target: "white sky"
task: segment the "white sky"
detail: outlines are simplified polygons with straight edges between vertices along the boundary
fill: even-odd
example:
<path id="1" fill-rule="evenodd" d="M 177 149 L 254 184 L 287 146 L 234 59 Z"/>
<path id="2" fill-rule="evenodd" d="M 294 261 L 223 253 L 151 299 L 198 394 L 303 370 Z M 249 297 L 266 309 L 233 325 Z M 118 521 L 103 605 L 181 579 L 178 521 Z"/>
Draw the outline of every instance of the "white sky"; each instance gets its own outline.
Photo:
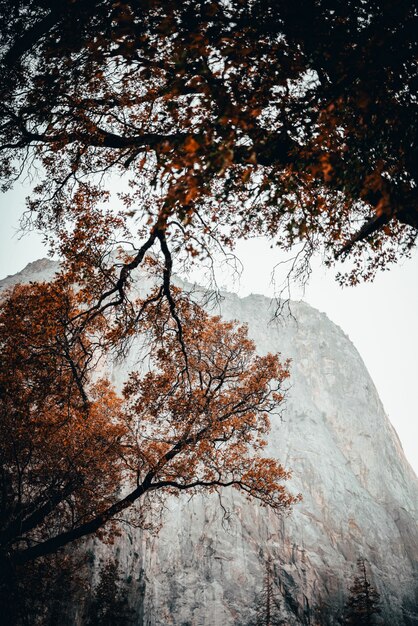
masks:
<path id="1" fill-rule="evenodd" d="M 398 264 L 389 272 L 381 272 L 373 283 L 364 284 L 351 288 L 340 288 L 333 278 L 333 273 L 317 263 L 303 298 L 307 302 L 325 313 L 347 333 L 361 355 L 373 379 L 388 415 L 400 437 L 406 456 L 418 475 L 418 425 L 417 404 L 418 360 L 418 250 L 411 259 Z M 28 263 L 46 255 L 46 251 L 39 236 L 34 233 L 18 238 L 19 218 L 24 209 L 24 197 L 28 187 L 17 186 L 13 192 L 0 196 L 0 278 L 18 272 Z M 225 278 L 225 287 L 235 290 L 242 296 L 252 293 L 259 293 L 269 296 L 274 296 L 274 288 L 271 283 L 271 270 L 277 262 L 277 250 L 271 250 L 267 241 L 260 239 L 238 244 L 236 253 L 245 267 L 239 283 L 232 284 Z M 296 287 L 291 297 L 298 296 Z"/>

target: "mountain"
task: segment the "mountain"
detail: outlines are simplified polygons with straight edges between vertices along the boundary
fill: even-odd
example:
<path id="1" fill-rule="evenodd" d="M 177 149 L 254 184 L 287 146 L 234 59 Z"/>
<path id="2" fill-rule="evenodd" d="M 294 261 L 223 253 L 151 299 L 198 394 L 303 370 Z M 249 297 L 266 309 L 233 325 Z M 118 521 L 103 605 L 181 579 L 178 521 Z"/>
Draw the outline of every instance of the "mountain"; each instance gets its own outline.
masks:
<path id="1" fill-rule="evenodd" d="M 418 622 L 418 480 L 406 460 L 399 440 L 385 413 L 373 383 L 357 351 L 344 332 L 323 314 L 302 302 L 291 303 L 292 316 L 274 321 L 274 302 L 258 294 L 242 298 L 225 292 L 220 308 L 224 318 L 245 321 L 260 353 L 277 352 L 291 359 L 291 385 L 282 419 L 273 420 L 268 452 L 294 472 L 288 488 L 294 493 L 302 493 L 303 501 L 295 506 L 290 516 L 279 517 L 234 493 L 225 492 L 221 499 L 217 496 L 173 498 L 163 512 L 159 534 L 123 527 L 122 535 L 112 547 L 94 544 L 96 562 L 104 561 L 109 552 L 115 551 L 138 614 L 138 624 L 189 626 L 246 626 L 254 622 L 256 606 L 262 596 L 266 567 L 271 569 L 275 597 L 279 603 L 284 624 L 337 624 L 360 556 L 366 559 L 371 582 L 380 593 L 382 605 L 381 623 L 409 626 Z M 57 267 L 52 261 L 42 260 L 29 265 L 21 273 L 0 282 L 0 288 L 18 282 L 51 278 Z M 108 364 L 116 386 L 126 375 L 135 352 L 133 345 L 131 357 L 123 364 Z"/>

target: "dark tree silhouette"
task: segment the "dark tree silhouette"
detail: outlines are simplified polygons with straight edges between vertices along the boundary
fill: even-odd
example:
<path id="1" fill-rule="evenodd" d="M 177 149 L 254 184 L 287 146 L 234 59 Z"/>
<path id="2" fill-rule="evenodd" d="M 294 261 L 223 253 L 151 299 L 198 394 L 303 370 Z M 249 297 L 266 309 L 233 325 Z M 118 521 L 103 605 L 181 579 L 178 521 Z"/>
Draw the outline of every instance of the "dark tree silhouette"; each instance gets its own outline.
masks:
<path id="1" fill-rule="evenodd" d="M 369 626 L 375 623 L 374 617 L 380 613 L 380 595 L 370 582 L 367 575 L 365 560 L 360 557 L 357 561 L 358 574 L 355 577 L 352 585 L 349 589 L 350 593 L 346 607 L 346 612 L 345 623 L 351 626 Z"/>
<path id="2" fill-rule="evenodd" d="M 102 568 L 100 572 L 99 582 L 95 590 L 88 614 L 87 619 L 86 626 L 129 626 L 135 623 L 135 614 L 129 603 L 128 590 L 121 580 L 119 574 L 116 560 L 109 560 Z"/>
<path id="3" fill-rule="evenodd" d="M 70 250 L 66 239 L 60 250 L 72 258 L 90 252 L 87 263 L 103 266 L 103 251 L 115 233 L 107 221 L 97 238 L 81 227 L 80 202 L 89 216 L 106 199 L 105 181 L 96 175 L 114 173 L 127 181 L 123 196 L 127 211 L 139 218 L 140 229 L 125 235 L 136 249 L 134 265 L 126 263 L 118 280 L 103 271 L 101 293 L 108 291 L 105 278 L 121 290 L 144 254 L 138 250 L 156 244 L 194 259 L 207 252 L 214 240 L 229 248 L 237 238 L 266 234 L 283 247 L 302 246 L 295 272 L 304 270 L 312 252 L 320 248 L 330 264 L 336 256 L 352 256 L 353 265 L 348 281 L 372 277 L 377 270 L 408 254 L 415 241 L 418 225 L 418 116 L 415 97 L 418 81 L 416 60 L 418 19 L 414 1 L 308 0 L 283 1 L 155 0 L 145 3 L 123 0 L 1 0 L 0 158 L 0 171 L 7 187 L 31 161 L 41 164 L 45 174 L 29 204 L 38 226 L 62 236 L 63 225 L 74 224 L 77 236 Z M 126 227 L 126 213 L 120 210 L 118 227 Z"/>
<path id="4" fill-rule="evenodd" d="M 256 602 L 256 618 L 252 625 L 256 626 L 283 626 L 285 622 L 281 615 L 281 606 L 278 589 L 274 579 L 274 573 L 272 560 L 268 559 L 265 565 L 265 572 L 261 592 L 258 594 Z"/>
<path id="5" fill-rule="evenodd" d="M 57 624 L 68 626 L 73 623 L 74 611 L 78 601 L 85 595 L 84 584 L 87 578 L 88 572 L 85 559 L 81 552 L 77 555 L 66 552 L 52 555 L 48 558 L 40 559 L 24 566 L 9 568 L 7 580 L 1 579 L 0 586 L 0 623 L 6 626 L 57 626 Z"/>

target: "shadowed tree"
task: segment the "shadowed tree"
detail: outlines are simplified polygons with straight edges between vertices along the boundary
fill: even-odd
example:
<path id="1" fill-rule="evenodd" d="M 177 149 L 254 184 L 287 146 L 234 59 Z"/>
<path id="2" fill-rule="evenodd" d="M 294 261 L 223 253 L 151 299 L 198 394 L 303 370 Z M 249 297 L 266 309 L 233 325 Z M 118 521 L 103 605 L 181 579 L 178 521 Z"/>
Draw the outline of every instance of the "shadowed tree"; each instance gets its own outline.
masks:
<path id="1" fill-rule="evenodd" d="M 109 561 L 101 568 L 99 581 L 94 594 L 87 617 L 86 626 L 128 626 L 135 624 L 135 617 L 134 612 L 129 605 L 128 590 L 124 588 L 119 575 L 116 561 Z"/>
<path id="2" fill-rule="evenodd" d="M 261 592 L 258 595 L 256 601 L 256 619 L 250 623 L 254 626 L 283 626 L 285 622 L 281 615 L 279 593 L 274 578 L 274 571 L 271 559 L 267 559 L 265 566 L 265 570 Z"/>
<path id="3" fill-rule="evenodd" d="M 349 590 L 350 594 L 346 607 L 346 612 L 345 623 L 354 626 L 368 626 L 376 623 L 375 618 L 380 612 L 380 595 L 368 580 L 366 569 L 365 560 L 361 558 L 357 559 L 358 575 L 355 577 L 352 585 Z"/>
<path id="4" fill-rule="evenodd" d="M 296 0 L 292 3 L 267 0 L 222 2 L 218 0 L 146 2 L 99 0 L 87 3 L 82 0 L 1 0 L 2 28 L 0 51 L 2 57 L 0 150 L 1 171 L 7 187 L 30 163 L 42 165 L 38 187 L 30 202 L 33 220 L 45 231 L 63 237 L 63 229 L 74 228 L 73 237 L 58 246 L 71 263 L 82 258 L 84 266 L 95 267 L 101 277 L 101 294 L 126 286 L 131 271 L 143 261 L 142 247 L 161 246 L 167 272 L 171 268 L 164 247 L 184 258 L 203 258 L 218 244 L 229 250 L 238 238 L 266 234 L 284 249 L 297 248 L 293 271 L 300 277 L 307 271 L 310 257 L 319 248 L 329 264 L 338 256 L 352 256 L 352 271 L 340 280 L 354 283 L 408 254 L 415 242 L 418 224 L 417 137 L 417 18 L 415 2 Z M 134 245 L 133 258 L 114 274 L 104 263 L 109 243 L 120 236 Z M 108 197 L 104 175 L 111 173 L 123 180 L 121 203 L 113 205 L 116 223 L 102 206 Z"/>
<path id="5" fill-rule="evenodd" d="M 73 618 L 77 602 L 85 595 L 87 574 L 86 560 L 82 554 L 75 555 L 68 552 L 52 555 L 47 559 L 39 559 L 23 566 L 9 569 L 9 576 L 5 585 L 3 579 L 0 588 L 1 623 L 8 626 L 55 626 L 59 624 L 63 626 L 69 626 L 74 623 Z"/>

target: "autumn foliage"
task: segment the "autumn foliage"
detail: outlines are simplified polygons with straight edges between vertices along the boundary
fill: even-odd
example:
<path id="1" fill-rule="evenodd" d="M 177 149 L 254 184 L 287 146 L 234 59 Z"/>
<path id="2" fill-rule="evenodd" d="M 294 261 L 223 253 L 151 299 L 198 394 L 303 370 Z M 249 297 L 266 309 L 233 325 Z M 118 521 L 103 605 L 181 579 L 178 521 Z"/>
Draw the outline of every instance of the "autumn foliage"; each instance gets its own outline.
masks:
<path id="1" fill-rule="evenodd" d="M 384 2 L 297 0 L 291 2 L 232 0 L 171 1 L 55 0 L 1 1 L 1 84 L 0 170 L 7 188 L 30 164 L 41 167 L 36 193 L 30 197 L 30 220 L 54 236 L 72 223 L 83 240 L 77 212 L 81 193 L 95 211 L 109 198 L 109 174 L 124 179 L 120 200 L 112 206 L 124 237 L 137 248 L 157 229 L 165 233 L 171 251 L 192 259 L 212 252 L 214 241 L 230 249 L 238 238 L 267 235 L 283 249 L 295 247 L 298 255 L 293 272 L 302 277 L 312 254 L 319 249 L 328 263 L 350 254 L 353 261 L 351 272 L 340 280 L 354 283 L 410 253 L 417 233 L 417 129 L 416 90 L 417 18 L 414 1 Z M 92 240 L 90 263 L 101 264 L 109 241 L 121 236 L 108 219 Z"/>
<path id="2" fill-rule="evenodd" d="M 139 500 L 151 508 L 153 492 L 163 494 L 216 489 L 230 485 L 278 511 L 288 508 L 295 500 L 281 483 L 289 476 L 277 461 L 261 456 L 269 426 L 269 414 L 275 411 L 282 398 L 281 388 L 289 373 L 275 355 L 257 356 L 244 326 L 212 317 L 174 288 L 177 321 L 181 321 L 183 332 L 179 342 L 178 327 L 165 300 L 149 305 L 140 325 L 143 344 L 142 366 L 131 373 L 119 394 L 105 377 L 99 378 L 100 362 L 111 341 L 115 347 L 117 334 L 103 315 L 90 318 L 88 326 L 78 306 L 76 293 L 59 280 L 51 283 L 15 287 L 2 301 L 0 312 L 0 356 L 2 364 L 0 379 L 1 476 L 1 543 L 3 555 L 18 564 L 52 552 L 78 538 L 111 528 L 106 524 Z M 132 519 L 139 524 L 147 510 L 137 510 Z"/>
<path id="3" fill-rule="evenodd" d="M 73 346 L 68 333 L 69 316 L 74 312 L 71 291 L 64 292 L 53 285 L 18 286 L 2 303 L 0 317 L 1 401 L 0 439 L 1 461 L 1 542 L 3 547 L 16 547 L 23 540 L 28 543 L 43 541 L 94 514 L 113 501 L 115 487 L 121 479 L 120 442 L 124 429 L 121 417 L 121 400 L 104 380 L 97 380 L 84 389 L 90 351 L 90 342 L 86 335 L 81 335 Z"/>

